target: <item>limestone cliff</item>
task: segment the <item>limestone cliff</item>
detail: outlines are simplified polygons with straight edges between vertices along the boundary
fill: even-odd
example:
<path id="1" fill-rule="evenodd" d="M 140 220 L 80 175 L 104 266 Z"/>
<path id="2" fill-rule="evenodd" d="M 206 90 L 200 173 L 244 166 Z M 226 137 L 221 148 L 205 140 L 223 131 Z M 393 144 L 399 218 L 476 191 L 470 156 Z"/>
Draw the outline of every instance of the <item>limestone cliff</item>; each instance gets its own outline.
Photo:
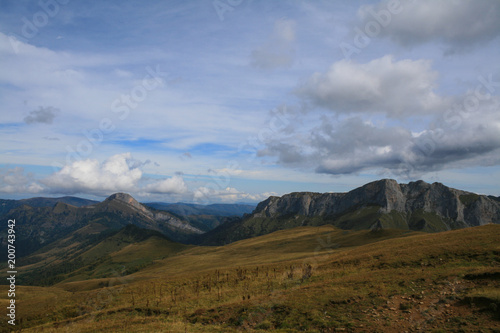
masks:
<path id="1" fill-rule="evenodd" d="M 258 204 L 253 213 L 228 225 L 223 225 L 205 235 L 205 244 L 222 244 L 297 226 L 330 224 L 345 229 L 370 229 L 393 228 L 409 230 L 433 232 L 482 225 L 490 223 L 500 223 L 500 199 L 450 188 L 440 183 L 428 183 L 421 181 L 399 184 L 395 180 L 385 179 L 372 182 L 346 193 L 322 193 L 300 192 L 292 193 L 279 197 L 273 196 Z"/>
<path id="2" fill-rule="evenodd" d="M 500 202 L 494 198 L 454 189 L 447 187 L 440 183 L 429 184 L 423 181 L 412 182 L 408 184 L 398 184 L 395 180 L 383 179 L 365 185 L 347 193 L 317 193 L 305 192 L 288 194 L 281 197 L 271 197 L 259 204 L 253 213 L 253 217 L 277 217 L 289 215 L 301 215 L 309 217 L 318 216 L 336 216 L 354 209 L 358 209 L 370 206 L 378 206 L 380 213 L 396 212 L 410 214 L 418 211 L 435 214 L 442 218 L 464 223 L 464 226 L 475 226 L 490 223 L 500 223 Z"/>

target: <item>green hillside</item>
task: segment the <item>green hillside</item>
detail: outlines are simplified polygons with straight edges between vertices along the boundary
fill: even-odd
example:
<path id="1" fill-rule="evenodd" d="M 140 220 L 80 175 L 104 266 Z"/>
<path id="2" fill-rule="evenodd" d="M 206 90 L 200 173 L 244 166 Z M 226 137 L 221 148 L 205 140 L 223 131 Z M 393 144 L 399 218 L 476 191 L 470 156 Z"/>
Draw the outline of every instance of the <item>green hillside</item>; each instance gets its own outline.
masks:
<path id="1" fill-rule="evenodd" d="M 19 263 L 22 267 L 18 268 L 18 278 L 21 284 L 28 285 L 48 286 L 53 284 L 116 276 L 122 276 L 130 274 L 152 264 L 154 260 L 164 258 L 190 247 L 188 246 L 170 241 L 157 231 L 142 229 L 132 225 L 128 225 L 120 230 L 109 230 L 104 226 L 96 223 L 92 223 L 78 230 L 67 237 L 39 250 L 31 256 L 22 259 Z"/>

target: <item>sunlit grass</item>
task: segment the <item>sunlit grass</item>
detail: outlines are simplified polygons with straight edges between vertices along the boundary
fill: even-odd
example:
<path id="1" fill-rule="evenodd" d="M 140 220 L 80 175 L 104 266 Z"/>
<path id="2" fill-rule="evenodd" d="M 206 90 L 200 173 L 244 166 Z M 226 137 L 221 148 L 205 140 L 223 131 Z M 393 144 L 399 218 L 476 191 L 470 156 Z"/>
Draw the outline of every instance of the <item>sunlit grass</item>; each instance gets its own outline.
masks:
<path id="1" fill-rule="evenodd" d="M 343 231 L 330 226 L 297 228 L 239 242 L 222 247 L 194 247 L 160 260 L 132 275 L 65 283 L 52 287 L 20 287 L 19 316 L 26 331 L 67 332 L 115 331 L 120 332 L 211 332 L 258 331 L 290 332 L 295 331 L 326 332 L 335 328 L 358 331 L 387 331 L 388 324 L 401 319 L 400 328 L 421 327 L 431 331 L 445 324 L 451 329 L 462 327 L 493 328 L 500 325 L 491 314 L 500 303 L 498 279 L 483 278 L 495 270 L 500 252 L 499 225 L 487 226 L 435 234 L 409 233 L 402 231 Z M 475 313 L 474 322 L 446 321 L 454 316 L 463 315 L 463 311 L 473 311 L 469 304 L 485 297 L 488 301 L 483 312 Z M 137 245 L 122 249 L 113 258 L 122 260 L 135 249 L 143 254 L 149 250 Z M 419 323 L 407 319 L 417 315 L 421 318 Z"/>

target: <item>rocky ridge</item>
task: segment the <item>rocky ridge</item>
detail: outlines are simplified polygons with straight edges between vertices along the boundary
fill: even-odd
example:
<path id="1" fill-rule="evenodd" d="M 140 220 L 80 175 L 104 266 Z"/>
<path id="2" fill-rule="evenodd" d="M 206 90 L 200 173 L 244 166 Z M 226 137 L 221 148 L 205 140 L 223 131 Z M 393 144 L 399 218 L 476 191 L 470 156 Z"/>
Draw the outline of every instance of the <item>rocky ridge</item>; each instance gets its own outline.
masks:
<path id="1" fill-rule="evenodd" d="M 371 229 L 398 229 L 431 232 L 436 232 L 500 222 L 500 198 L 482 195 L 451 188 L 439 183 L 430 184 L 420 180 L 406 184 L 399 184 L 393 179 L 381 179 L 367 184 L 346 193 L 327 193 L 297 192 L 284 195 L 280 197 L 272 196 L 260 203 L 252 213 L 237 221 L 219 227 L 204 235 L 200 243 L 208 245 L 220 245 L 285 229 L 301 226 L 330 224 L 342 229 L 350 230 Z"/>
<path id="2" fill-rule="evenodd" d="M 315 216 L 336 216 L 351 210 L 371 206 L 379 206 L 379 213 L 389 213 L 395 211 L 401 213 L 408 214 L 418 211 L 435 214 L 441 218 L 448 219 L 464 224 L 463 226 L 476 226 L 491 223 L 500 223 L 500 201 L 496 198 L 450 188 L 440 183 L 429 184 L 421 180 L 407 184 L 399 184 L 393 179 L 384 179 L 379 181 L 372 182 L 347 193 L 324 193 L 298 192 L 285 195 L 281 197 L 271 197 L 259 204 L 253 213 L 252 217 L 278 217 L 292 214 L 310 217 Z"/>
<path id="3" fill-rule="evenodd" d="M 204 232 L 186 222 L 181 220 L 170 214 L 160 211 L 152 211 L 140 203 L 130 195 L 126 193 L 115 193 L 109 197 L 103 202 L 95 206 L 100 210 L 104 210 L 108 211 L 117 210 L 124 210 L 124 208 L 119 206 L 124 203 L 126 207 L 134 211 L 145 219 L 151 221 L 151 225 L 139 225 L 139 226 L 162 232 L 164 228 L 168 228 L 174 230 L 178 229 L 179 230 L 190 232 L 197 234 L 203 233 Z M 117 203 L 119 207 L 115 207 Z"/>

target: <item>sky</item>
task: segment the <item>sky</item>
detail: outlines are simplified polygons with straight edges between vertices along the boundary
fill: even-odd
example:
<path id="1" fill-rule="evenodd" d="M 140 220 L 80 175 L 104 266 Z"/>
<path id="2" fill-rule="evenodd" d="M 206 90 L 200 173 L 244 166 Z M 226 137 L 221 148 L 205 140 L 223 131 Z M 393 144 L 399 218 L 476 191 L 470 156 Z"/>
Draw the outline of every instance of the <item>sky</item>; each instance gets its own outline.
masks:
<path id="1" fill-rule="evenodd" d="M 421 179 L 476 193 L 500 196 L 500 2 L 496 0 L 305 1 L 225 0 L 173 1 L 86 1 L 64 0 L 19 1 L 0 0 L 0 199 L 69 195 L 102 199 L 116 192 L 127 192 L 142 201 L 213 203 L 258 202 L 270 196 L 300 191 L 323 192 L 345 192 L 374 180 L 388 177 L 404 183 Z"/>

